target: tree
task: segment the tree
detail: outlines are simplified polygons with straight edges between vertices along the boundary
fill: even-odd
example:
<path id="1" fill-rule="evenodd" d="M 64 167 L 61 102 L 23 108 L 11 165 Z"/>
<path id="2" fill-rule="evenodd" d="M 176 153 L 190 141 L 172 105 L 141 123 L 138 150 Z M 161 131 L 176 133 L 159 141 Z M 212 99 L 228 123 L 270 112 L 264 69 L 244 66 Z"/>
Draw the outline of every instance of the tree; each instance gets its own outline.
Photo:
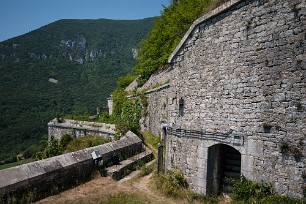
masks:
<path id="1" fill-rule="evenodd" d="M 195 20 L 217 6 L 226 1 L 227 0 L 173 0 L 169 6 L 164 8 L 162 12 L 160 17 L 155 18 L 154 23 L 154 27 L 150 31 L 146 39 L 141 42 L 140 45 L 139 55 L 137 61 L 138 61 L 137 65 L 132 70 L 141 77 L 138 78 L 138 85 L 140 86 L 144 84 L 155 71 L 166 66 L 167 64 L 167 60 L 169 56 L 173 51 L 180 41 L 183 36 L 187 31 L 193 22 Z"/>

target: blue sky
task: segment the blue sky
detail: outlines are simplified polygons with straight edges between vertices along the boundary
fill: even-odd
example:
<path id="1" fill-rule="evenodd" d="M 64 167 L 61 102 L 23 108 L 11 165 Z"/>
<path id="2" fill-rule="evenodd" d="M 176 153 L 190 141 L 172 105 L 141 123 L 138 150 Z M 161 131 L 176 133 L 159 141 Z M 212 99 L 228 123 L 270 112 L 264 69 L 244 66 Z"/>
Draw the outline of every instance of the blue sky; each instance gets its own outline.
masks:
<path id="1" fill-rule="evenodd" d="M 163 8 L 162 5 L 169 6 L 169 0 L 0 0 L 0 42 L 7 39 L 23 34 L 60 19 L 97 19 L 101 18 L 116 19 L 140 19 L 148 17 L 158 16 Z"/>

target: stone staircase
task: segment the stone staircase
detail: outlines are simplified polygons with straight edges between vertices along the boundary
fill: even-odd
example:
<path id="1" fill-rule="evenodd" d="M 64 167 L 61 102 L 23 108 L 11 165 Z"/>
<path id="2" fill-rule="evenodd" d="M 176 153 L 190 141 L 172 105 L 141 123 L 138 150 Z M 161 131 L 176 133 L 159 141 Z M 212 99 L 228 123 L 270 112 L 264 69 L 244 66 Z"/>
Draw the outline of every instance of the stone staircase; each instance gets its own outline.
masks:
<path id="1" fill-rule="evenodd" d="M 140 153 L 134 156 L 120 162 L 116 165 L 113 165 L 105 169 L 106 173 L 106 175 L 111 177 L 114 179 L 119 180 L 123 178 L 129 174 L 133 171 L 137 169 L 137 167 L 141 166 L 150 161 L 154 158 L 153 154 L 151 150 L 147 150 L 145 151 Z"/>

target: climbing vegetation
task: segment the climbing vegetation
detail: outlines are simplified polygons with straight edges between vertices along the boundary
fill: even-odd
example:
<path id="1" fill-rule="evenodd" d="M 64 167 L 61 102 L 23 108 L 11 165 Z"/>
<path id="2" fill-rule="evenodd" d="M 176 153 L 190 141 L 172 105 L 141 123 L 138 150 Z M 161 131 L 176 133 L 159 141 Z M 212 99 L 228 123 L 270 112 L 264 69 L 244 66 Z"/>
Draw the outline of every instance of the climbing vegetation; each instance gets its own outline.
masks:
<path id="1" fill-rule="evenodd" d="M 116 83 L 120 88 L 125 88 L 136 79 L 136 76 L 132 74 L 131 75 L 130 73 L 126 75 L 118 78 L 118 81 L 117 79 Z"/>
<path id="2" fill-rule="evenodd" d="M 124 134 L 129 130 L 133 132 L 138 135 L 140 135 L 140 121 L 142 113 L 143 107 L 142 102 L 144 99 L 136 91 L 134 92 L 128 98 L 128 93 L 122 89 L 119 88 L 112 93 L 114 103 L 113 104 L 113 115 L 116 125 L 117 131 L 122 133 Z"/>
<path id="3" fill-rule="evenodd" d="M 139 86 L 143 85 L 154 72 L 160 68 L 165 67 L 168 58 L 180 41 L 183 36 L 187 31 L 193 22 L 195 20 L 209 11 L 216 7 L 222 3 L 226 2 L 226 0 L 172 0 L 169 6 L 164 8 L 162 12 L 160 17 L 155 18 L 154 23 L 154 27 L 150 31 L 145 40 L 140 43 L 140 48 L 138 57 L 138 61 L 137 65 L 132 70 L 141 77 L 138 78 L 138 84 Z"/>

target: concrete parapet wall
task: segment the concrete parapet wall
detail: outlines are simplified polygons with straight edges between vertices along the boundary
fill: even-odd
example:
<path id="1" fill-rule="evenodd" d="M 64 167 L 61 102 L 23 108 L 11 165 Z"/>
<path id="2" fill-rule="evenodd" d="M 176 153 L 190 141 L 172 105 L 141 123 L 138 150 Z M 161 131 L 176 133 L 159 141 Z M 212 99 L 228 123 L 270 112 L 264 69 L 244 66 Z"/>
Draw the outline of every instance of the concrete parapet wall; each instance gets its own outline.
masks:
<path id="1" fill-rule="evenodd" d="M 31 193 L 36 195 L 34 199 L 39 199 L 47 196 L 56 193 L 90 179 L 95 170 L 95 166 L 91 156 L 92 151 L 97 150 L 101 153 L 104 163 L 109 162 L 114 154 L 119 155 L 120 158 L 127 158 L 139 153 L 142 152 L 142 142 L 136 135 L 131 132 L 128 132 L 125 137 L 118 141 L 113 142 L 89 148 L 75 152 L 65 154 L 42 160 L 29 163 L 0 171 L 0 201 L 7 199 L 11 196 L 19 197 L 27 193 L 27 194 Z"/>
<path id="2" fill-rule="evenodd" d="M 50 138 L 52 134 L 56 139 L 60 139 L 64 134 L 68 134 L 75 138 L 76 138 L 88 135 L 96 135 L 113 138 L 116 132 L 115 131 L 115 125 L 113 124 L 108 124 L 95 122 L 81 121 L 72 120 L 66 119 L 62 122 L 60 123 L 55 119 L 48 123 L 48 137 Z"/>

